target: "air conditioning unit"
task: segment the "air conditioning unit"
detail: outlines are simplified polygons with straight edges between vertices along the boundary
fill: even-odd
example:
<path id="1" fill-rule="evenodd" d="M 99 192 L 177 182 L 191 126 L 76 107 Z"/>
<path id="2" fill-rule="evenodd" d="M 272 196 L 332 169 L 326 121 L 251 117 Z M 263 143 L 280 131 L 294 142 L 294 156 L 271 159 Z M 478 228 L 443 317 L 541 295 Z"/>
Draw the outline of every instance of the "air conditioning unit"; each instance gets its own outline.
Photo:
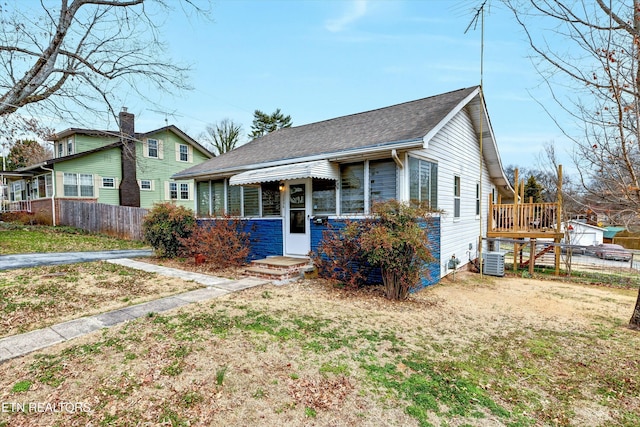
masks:
<path id="1" fill-rule="evenodd" d="M 505 254 L 502 252 L 488 252 L 483 254 L 484 262 L 484 266 L 483 273 L 487 275 L 503 277 L 505 272 L 504 264 Z"/>

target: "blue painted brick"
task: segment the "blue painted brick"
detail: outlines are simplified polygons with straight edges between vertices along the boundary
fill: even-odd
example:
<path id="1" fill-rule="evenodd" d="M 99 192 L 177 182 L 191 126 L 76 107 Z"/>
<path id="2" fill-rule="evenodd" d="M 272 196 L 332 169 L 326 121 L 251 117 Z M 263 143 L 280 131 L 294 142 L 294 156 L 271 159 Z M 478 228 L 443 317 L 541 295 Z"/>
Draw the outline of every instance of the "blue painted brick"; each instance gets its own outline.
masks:
<path id="1" fill-rule="evenodd" d="M 275 218 L 273 219 L 245 219 L 241 220 L 241 231 L 249 233 L 250 244 L 250 252 L 247 261 L 266 258 L 268 256 L 283 256 L 283 231 L 282 227 L 283 223 L 281 218 Z M 220 219 L 197 219 L 198 226 L 205 226 L 209 222 L 215 221 Z"/>
<path id="2" fill-rule="evenodd" d="M 440 217 L 434 217 L 428 222 L 423 222 L 421 226 L 428 229 L 429 249 L 434 259 L 427 267 L 427 275 L 422 278 L 422 285 L 417 290 L 438 283 L 440 280 Z M 329 226 L 324 224 L 318 224 L 311 222 L 311 250 L 316 251 L 323 237 L 323 232 L 328 230 Z M 369 283 L 381 283 L 382 279 L 380 269 L 374 269 L 371 273 L 367 281 Z M 341 228 L 345 226 L 345 220 L 328 219 L 328 223 L 332 228 L 337 229 Z"/>

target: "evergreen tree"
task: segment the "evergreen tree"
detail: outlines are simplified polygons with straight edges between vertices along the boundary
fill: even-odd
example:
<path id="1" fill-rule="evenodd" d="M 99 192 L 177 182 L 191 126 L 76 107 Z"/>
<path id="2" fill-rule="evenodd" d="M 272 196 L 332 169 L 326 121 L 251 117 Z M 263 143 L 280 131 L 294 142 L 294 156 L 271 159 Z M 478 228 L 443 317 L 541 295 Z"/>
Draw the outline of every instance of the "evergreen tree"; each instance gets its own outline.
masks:
<path id="1" fill-rule="evenodd" d="M 278 108 L 271 114 L 267 114 L 259 110 L 254 110 L 254 119 L 251 128 L 252 132 L 248 135 L 252 139 L 260 137 L 276 130 L 283 128 L 287 128 L 292 126 L 291 115 L 284 116 L 280 109 Z"/>

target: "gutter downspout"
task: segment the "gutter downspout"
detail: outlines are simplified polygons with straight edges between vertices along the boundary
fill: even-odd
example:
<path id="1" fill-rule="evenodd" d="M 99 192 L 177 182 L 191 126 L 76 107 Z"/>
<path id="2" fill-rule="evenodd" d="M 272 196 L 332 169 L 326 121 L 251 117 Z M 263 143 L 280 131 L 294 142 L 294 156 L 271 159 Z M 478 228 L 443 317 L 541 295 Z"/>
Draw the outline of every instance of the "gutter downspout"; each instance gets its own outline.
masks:
<path id="1" fill-rule="evenodd" d="M 56 187 L 55 176 L 55 172 L 53 169 L 49 169 L 43 166 L 42 167 L 43 170 L 50 171 L 52 175 L 52 185 L 53 189 L 51 198 L 52 210 L 52 224 L 55 228 L 56 224 L 56 218 L 55 199 Z"/>
<path id="2" fill-rule="evenodd" d="M 392 149 L 391 151 L 391 155 L 393 159 L 397 165 L 400 169 L 404 169 L 404 166 L 402 162 L 397 153 L 397 151 L 396 149 Z"/>

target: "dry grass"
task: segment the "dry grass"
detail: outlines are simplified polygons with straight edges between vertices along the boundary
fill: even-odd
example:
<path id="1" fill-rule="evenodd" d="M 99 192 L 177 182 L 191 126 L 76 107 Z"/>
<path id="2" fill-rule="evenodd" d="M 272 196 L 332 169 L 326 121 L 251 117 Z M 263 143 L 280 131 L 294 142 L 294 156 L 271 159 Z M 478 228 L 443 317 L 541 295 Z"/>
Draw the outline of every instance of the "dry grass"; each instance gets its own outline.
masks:
<path id="1" fill-rule="evenodd" d="M 524 425 L 637 425 L 640 420 L 640 385 L 638 379 L 640 336 L 624 327 L 636 299 L 633 291 L 520 279 L 490 279 L 480 282 L 474 276 L 459 275 L 457 279 L 417 293 L 405 302 L 388 302 L 377 291 L 345 292 L 317 279 L 279 287 L 269 285 L 250 289 L 160 315 L 150 316 L 0 365 L 0 402 L 83 402 L 90 412 L 60 413 L 0 413 L 0 425 L 145 425 L 308 425 L 331 426 L 427 425 L 476 426 Z"/>
<path id="2" fill-rule="evenodd" d="M 197 284 L 177 279 L 162 277 L 155 274 L 131 269 L 105 262 L 97 262 L 12 270 L 0 273 L 0 337 L 22 333 L 83 316 L 95 314 L 198 288 Z"/>

